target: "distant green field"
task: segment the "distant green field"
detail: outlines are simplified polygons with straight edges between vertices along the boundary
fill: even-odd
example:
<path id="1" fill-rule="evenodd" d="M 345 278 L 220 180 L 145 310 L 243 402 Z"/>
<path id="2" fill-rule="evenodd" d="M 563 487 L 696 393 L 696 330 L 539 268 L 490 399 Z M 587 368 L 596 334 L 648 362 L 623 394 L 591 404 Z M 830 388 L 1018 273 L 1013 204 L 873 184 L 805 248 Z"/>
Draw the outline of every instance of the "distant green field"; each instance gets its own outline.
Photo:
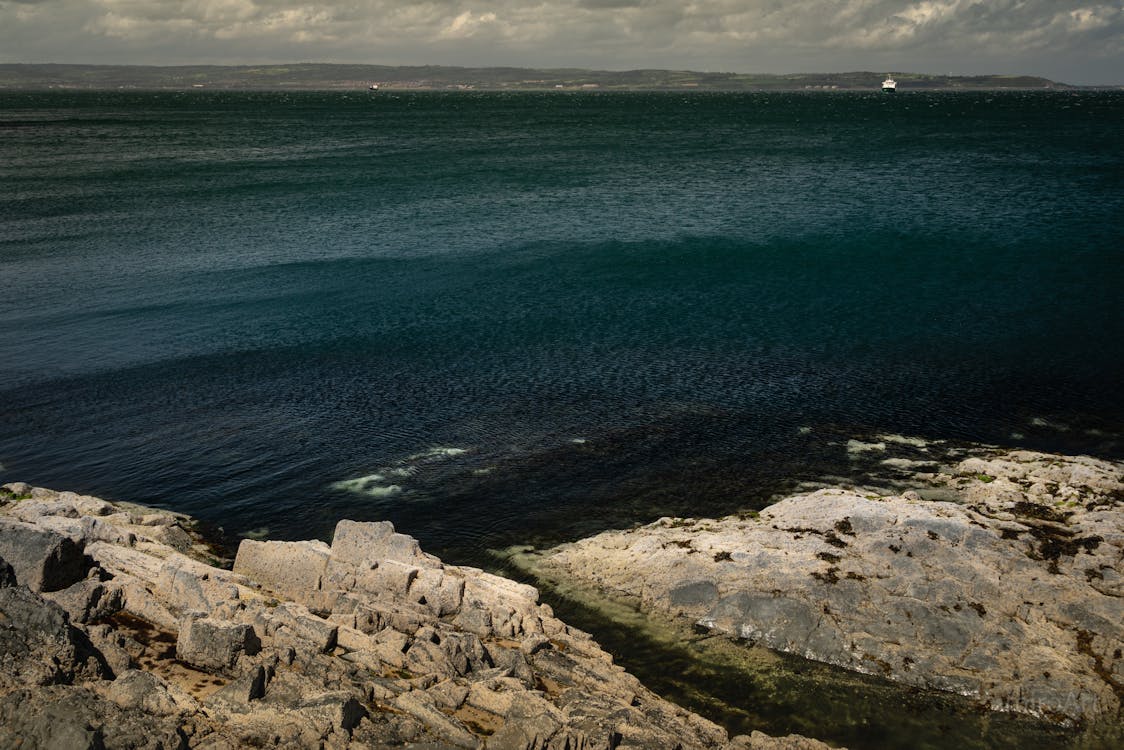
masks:
<path id="1" fill-rule="evenodd" d="M 858 72 L 772 75 L 664 70 L 605 71 L 578 69 L 470 68 L 438 66 L 390 66 L 301 63 L 297 64 L 254 66 L 138 66 L 37 64 L 0 64 L 0 87 L 31 89 L 65 87 L 97 89 L 120 88 L 157 89 L 211 88 L 220 89 L 362 89 L 374 82 L 385 88 L 508 90 L 519 89 L 706 90 L 858 90 L 879 88 L 886 72 Z M 1013 75 L 951 76 L 910 73 L 894 73 L 901 89 L 1052 89 L 1072 87 L 1040 77 Z"/>

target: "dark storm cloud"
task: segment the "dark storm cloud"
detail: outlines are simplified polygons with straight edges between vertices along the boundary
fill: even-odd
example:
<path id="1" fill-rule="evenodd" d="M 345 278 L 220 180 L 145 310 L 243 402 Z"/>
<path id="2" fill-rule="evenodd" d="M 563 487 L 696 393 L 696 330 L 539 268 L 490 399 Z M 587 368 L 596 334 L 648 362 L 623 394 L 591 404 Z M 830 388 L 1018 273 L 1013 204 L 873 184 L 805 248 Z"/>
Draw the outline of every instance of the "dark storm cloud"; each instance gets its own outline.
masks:
<path id="1" fill-rule="evenodd" d="M 0 54 L 7 61 L 179 63 L 313 60 L 400 63 L 563 65 L 616 68 L 661 67 L 754 71 L 874 69 L 973 72 L 1027 72 L 1083 82 L 1106 82 L 1119 78 L 1124 65 L 1124 12 L 1120 3 L 1056 0 L 694 0 L 542 0 L 530 3 L 513 0 L 353 0 L 341 3 L 315 0 L 0 0 Z"/>

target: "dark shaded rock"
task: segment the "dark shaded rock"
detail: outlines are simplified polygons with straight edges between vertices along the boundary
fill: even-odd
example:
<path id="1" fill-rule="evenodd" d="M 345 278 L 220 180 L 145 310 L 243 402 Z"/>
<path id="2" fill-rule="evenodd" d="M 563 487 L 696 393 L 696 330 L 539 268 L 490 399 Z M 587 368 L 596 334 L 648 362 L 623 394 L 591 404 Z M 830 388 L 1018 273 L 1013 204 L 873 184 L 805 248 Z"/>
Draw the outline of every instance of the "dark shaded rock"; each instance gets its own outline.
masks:
<path id="1" fill-rule="evenodd" d="M 31 685 L 43 685 L 71 682 L 79 665 L 79 650 L 76 646 L 66 613 L 59 607 L 21 586 L 0 589 L 0 689 Z"/>
<path id="2" fill-rule="evenodd" d="M 86 623 L 108 617 L 120 611 L 123 606 L 123 599 L 120 589 L 92 579 L 84 579 L 64 589 L 49 593 L 47 598 L 62 607 L 68 614 L 72 622 Z"/>
<path id="3" fill-rule="evenodd" d="M 187 750 L 187 740 L 174 719 L 157 717 L 140 711 L 128 711 L 84 688 L 55 686 L 44 688 L 23 688 L 0 698 L 0 747 L 32 750 Z"/>
<path id="4" fill-rule="evenodd" d="M 4 560 L 0 557 L 0 588 L 18 585 L 14 569 Z"/>
<path id="5" fill-rule="evenodd" d="M 85 577 L 88 566 L 81 547 L 69 538 L 24 522 L 0 518 L 0 557 L 6 561 L 14 571 L 18 582 L 35 591 L 52 591 L 65 588 Z"/>

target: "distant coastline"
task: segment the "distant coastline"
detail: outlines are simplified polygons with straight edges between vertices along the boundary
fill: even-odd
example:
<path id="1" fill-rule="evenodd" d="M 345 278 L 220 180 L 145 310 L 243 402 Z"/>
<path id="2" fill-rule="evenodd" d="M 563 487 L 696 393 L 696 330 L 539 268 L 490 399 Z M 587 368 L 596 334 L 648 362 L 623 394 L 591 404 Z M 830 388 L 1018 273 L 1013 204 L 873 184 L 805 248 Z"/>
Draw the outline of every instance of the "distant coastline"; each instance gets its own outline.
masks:
<path id="1" fill-rule="evenodd" d="M 880 89 L 887 70 L 834 73 L 756 74 L 662 70 L 605 71 L 580 69 L 480 68 L 440 66 L 393 66 L 305 63 L 288 65 L 238 66 L 144 66 L 56 64 L 0 64 L 0 89 L 27 89 L 250 90 L 365 90 L 375 82 L 383 90 L 510 90 L 765 91 L 859 91 Z M 1028 75 L 951 76 L 893 71 L 900 90 L 1067 90 L 1120 87 L 1081 87 Z"/>

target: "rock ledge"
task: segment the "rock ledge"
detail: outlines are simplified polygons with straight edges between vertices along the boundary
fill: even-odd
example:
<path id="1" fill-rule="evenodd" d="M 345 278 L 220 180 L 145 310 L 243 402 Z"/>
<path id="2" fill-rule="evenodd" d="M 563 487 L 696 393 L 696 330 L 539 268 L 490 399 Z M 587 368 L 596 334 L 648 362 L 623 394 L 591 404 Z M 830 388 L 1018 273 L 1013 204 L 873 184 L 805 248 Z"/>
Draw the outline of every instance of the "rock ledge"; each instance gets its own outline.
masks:
<path id="1" fill-rule="evenodd" d="M 179 514 L 14 483 L 0 489 L 0 746 L 30 748 L 204 748 L 211 750 L 246 747 L 376 748 L 383 747 L 593 750 L 600 748 L 825 748 L 802 737 L 771 738 L 759 733 L 731 738 L 719 726 L 657 697 L 624 671 L 588 635 L 555 618 L 533 588 L 472 568 L 445 565 L 387 523 L 339 522 L 332 543 L 243 541 L 231 571 L 218 566 L 192 530 L 191 519 Z"/>
<path id="2" fill-rule="evenodd" d="M 949 501 L 923 500 L 918 491 L 882 496 L 841 489 L 825 489 L 784 499 L 760 512 L 719 519 L 665 519 L 637 529 L 607 533 L 530 556 L 525 562 L 541 578 L 590 586 L 606 594 L 636 602 L 645 611 L 684 618 L 713 631 L 812 659 L 918 686 L 969 695 L 992 709 L 1030 714 L 1063 722 L 1120 722 L 1124 700 L 1124 466 L 1089 458 L 993 450 L 964 460 L 944 472 L 915 475 L 917 490 Z"/>

